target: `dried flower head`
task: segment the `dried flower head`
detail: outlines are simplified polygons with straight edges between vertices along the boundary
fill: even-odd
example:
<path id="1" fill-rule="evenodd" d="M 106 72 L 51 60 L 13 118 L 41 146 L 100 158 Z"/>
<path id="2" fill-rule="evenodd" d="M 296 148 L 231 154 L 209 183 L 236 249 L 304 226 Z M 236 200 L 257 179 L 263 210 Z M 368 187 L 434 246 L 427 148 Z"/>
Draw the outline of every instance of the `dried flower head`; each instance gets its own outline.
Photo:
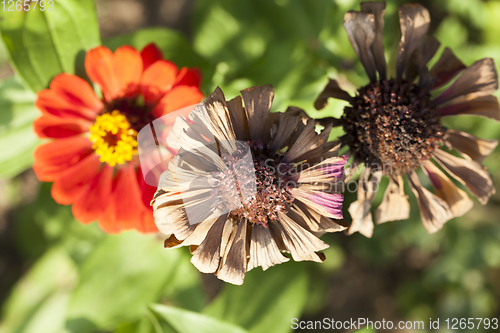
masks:
<path id="1" fill-rule="evenodd" d="M 222 280 L 235 284 L 242 284 L 246 271 L 259 266 L 263 269 L 290 260 L 280 252 L 289 252 L 294 260 L 324 261 L 324 256 L 319 252 L 329 246 L 317 237 L 324 233 L 340 231 L 346 228 L 341 221 L 343 170 L 347 158 L 337 156 L 338 144 L 327 141 L 332 125 L 328 125 L 317 135 L 316 122 L 299 109 L 290 107 L 285 113 L 269 113 L 275 90 L 271 86 L 260 86 L 241 91 L 245 107 L 240 96 L 227 102 L 219 87 L 186 118 L 179 116 L 166 142 L 178 151 L 161 177 L 158 190 L 153 200 L 155 222 L 159 230 L 170 237 L 165 242 L 165 247 L 191 246 L 192 262 L 202 273 L 214 273 Z"/>
<path id="2" fill-rule="evenodd" d="M 444 171 L 463 184 L 484 205 L 495 191 L 491 175 L 481 164 L 482 160 L 491 153 L 497 145 L 497 141 L 479 139 L 472 135 L 463 132 L 445 128 L 440 117 L 467 114 L 500 120 L 498 99 L 491 95 L 498 87 L 497 75 L 492 58 L 482 59 L 467 68 L 447 47 L 430 71 L 426 64 L 436 53 L 440 44 L 435 38 L 426 35 L 430 21 L 429 12 L 419 4 L 406 4 L 399 7 L 399 15 L 402 34 L 397 55 L 395 78 L 387 78 L 384 51 L 382 40 L 384 22 L 385 2 L 362 2 L 360 11 L 351 11 L 345 14 L 344 25 L 353 48 L 370 78 L 370 84 L 360 88 L 354 98 L 341 89 L 336 81 L 331 80 L 315 103 L 317 109 L 324 108 L 329 97 L 346 100 L 351 104 L 345 108 L 342 119 L 335 119 L 335 124 L 343 127 L 345 134 L 340 139 L 343 146 L 348 146 L 355 165 L 365 164 L 359 181 L 358 199 L 348 208 L 353 220 L 348 233 L 359 232 L 368 237 L 372 235 L 373 225 L 370 207 L 381 176 L 389 176 L 390 182 L 382 202 L 376 211 L 375 218 L 378 223 L 409 218 L 410 207 L 404 192 L 403 176 L 406 176 L 418 200 L 423 224 L 429 233 L 436 232 L 451 218 L 465 214 L 472 206 L 472 202 L 466 193 L 454 184 Z M 415 171 L 420 168 L 427 174 L 434 188 L 434 194 L 422 186 Z M 442 150 L 443 146 L 457 151 L 463 158 Z M 437 88 L 446 88 L 436 98 L 432 93 Z"/>

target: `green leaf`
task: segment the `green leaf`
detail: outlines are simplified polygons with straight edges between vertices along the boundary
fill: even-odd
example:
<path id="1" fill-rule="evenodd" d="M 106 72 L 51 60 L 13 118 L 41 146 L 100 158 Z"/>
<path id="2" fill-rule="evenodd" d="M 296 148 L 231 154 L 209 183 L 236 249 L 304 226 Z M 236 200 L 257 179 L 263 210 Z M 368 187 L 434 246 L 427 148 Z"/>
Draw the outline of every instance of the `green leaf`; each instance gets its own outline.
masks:
<path id="1" fill-rule="evenodd" d="M 258 268 L 247 273 L 243 286 L 227 285 L 215 301 L 208 306 L 204 313 L 233 323 L 242 326 L 250 332 L 271 332 L 278 333 L 291 331 L 291 318 L 299 318 L 306 303 L 308 286 L 307 263 L 280 264 L 264 272 Z"/>
<path id="2" fill-rule="evenodd" d="M 159 317 L 161 319 L 165 321 L 179 333 L 243 333 L 247 332 L 242 328 L 227 322 L 220 320 L 201 314 L 174 307 L 157 304 L 151 306 L 151 308 Z"/>
<path id="3" fill-rule="evenodd" d="M 2 148 L 2 153 L 0 157 L 0 177 L 12 177 L 23 171 L 32 165 L 33 161 L 32 153 L 35 147 L 40 143 L 33 131 L 32 126 L 33 120 L 40 114 L 36 109 L 34 105 L 36 96 L 31 91 L 24 87 L 17 77 L 13 77 L 0 81 L 0 145 Z"/>
<path id="4" fill-rule="evenodd" d="M 97 329 L 110 330 L 125 322 L 133 322 L 141 318 L 145 313 L 149 304 L 158 302 L 162 291 L 170 284 L 175 288 L 176 280 L 183 277 L 177 277 L 177 267 L 183 261 L 187 260 L 182 249 L 174 250 L 165 250 L 162 244 L 155 235 L 148 236 L 131 232 L 127 232 L 119 235 L 107 236 L 84 261 L 80 270 L 81 279 L 75 290 L 69 309 L 67 327 L 72 332 L 93 332 Z"/>
<path id="5" fill-rule="evenodd" d="M 0 29 L 2 37 L 9 54 L 11 62 L 26 84 L 35 92 L 47 87 L 51 79 L 60 72 L 72 73 L 85 77 L 83 63 L 85 51 L 100 44 L 100 38 L 94 4 L 94 0 L 59 0 L 54 3 L 54 10 L 41 11 L 40 6 L 27 12 L 21 11 L 2 11 L 0 17 Z"/>
<path id="6" fill-rule="evenodd" d="M 71 291 L 77 281 L 77 273 L 73 261 L 62 251 L 56 248 L 43 255 L 23 278 L 17 283 L 5 305 L 3 313 L 3 319 L 0 329 L 0 333 L 37 333 L 58 332 L 64 328 L 65 314 Z"/>

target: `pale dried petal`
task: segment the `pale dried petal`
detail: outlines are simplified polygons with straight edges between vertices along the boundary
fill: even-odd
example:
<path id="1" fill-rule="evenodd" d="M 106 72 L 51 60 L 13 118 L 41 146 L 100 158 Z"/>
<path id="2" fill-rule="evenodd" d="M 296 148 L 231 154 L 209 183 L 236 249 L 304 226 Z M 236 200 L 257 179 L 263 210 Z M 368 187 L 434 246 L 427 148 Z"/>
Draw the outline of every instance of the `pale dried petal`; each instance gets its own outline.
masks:
<path id="1" fill-rule="evenodd" d="M 241 91 L 244 103 L 248 121 L 250 140 L 261 140 L 264 134 L 265 126 L 269 113 L 274 96 L 274 88 L 270 85 L 266 85 L 264 86 L 259 86 L 246 89 Z"/>
<path id="2" fill-rule="evenodd" d="M 328 98 L 332 97 L 332 98 L 344 100 L 350 102 L 353 100 L 352 96 L 348 93 L 340 88 L 339 83 L 335 80 L 329 79 L 329 83 L 327 85 L 315 101 L 314 105 L 317 110 L 323 109 L 328 103 Z"/>
<path id="3" fill-rule="evenodd" d="M 247 269 L 248 271 L 256 267 L 262 266 L 263 271 L 277 264 L 289 261 L 289 259 L 282 255 L 274 239 L 273 239 L 269 230 L 259 225 L 254 225 L 252 231 L 252 239 L 251 237 L 249 256 L 250 256 Z"/>
<path id="4" fill-rule="evenodd" d="M 417 198 L 420 210 L 422 222 L 426 230 L 430 233 L 434 233 L 441 229 L 445 223 L 453 217 L 452 213 L 446 202 L 423 187 L 420 182 L 416 173 L 413 170 L 409 177 L 410 184 L 414 193 Z"/>
<path id="5" fill-rule="evenodd" d="M 450 174 L 456 179 L 467 187 L 477 198 L 482 205 L 486 204 L 490 196 L 495 193 L 495 189 L 492 177 L 488 170 L 479 163 L 472 160 L 469 160 L 454 156 L 439 149 L 434 152 L 434 156 L 437 162 Z"/>
<path id="6" fill-rule="evenodd" d="M 224 95 L 221 89 L 218 86 L 213 93 L 204 101 L 205 108 L 205 112 L 201 111 L 196 108 L 189 114 L 199 118 L 203 124 L 207 127 L 209 131 L 218 141 L 221 146 L 230 153 L 234 152 L 236 149 L 234 141 L 237 139 L 231 122 Z M 194 123 L 197 123 L 196 119 Z"/>
<path id="7" fill-rule="evenodd" d="M 295 261 L 312 260 L 311 257 L 315 252 L 323 250 L 329 247 L 329 245 L 325 243 L 315 236 L 303 228 L 285 214 L 279 211 L 278 215 L 280 220 L 279 227 L 280 234 L 285 246 L 290 252 Z M 314 261 L 321 262 L 316 256 L 312 256 Z"/>
<path id="8" fill-rule="evenodd" d="M 399 18 L 401 30 L 401 38 L 398 51 L 397 60 L 397 78 L 401 79 L 403 74 L 414 51 L 419 44 L 421 40 L 426 34 L 428 30 L 430 22 L 430 16 L 428 10 L 424 7 L 418 4 L 405 4 L 399 7 Z"/>
<path id="9" fill-rule="evenodd" d="M 448 89 L 436 98 L 434 100 L 435 104 L 437 105 L 449 102 L 457 103 L 470 100 L 479 97 L 491 95 L 498 89 L 498 78 L 493 59 L 489 58 L 486 58 L 478 61 L 464 70 L 463 72 Z"/>
<path id="10" fill-rule="evenodd" d="M 453 181 L 452 181 L 435 165 L 430 161 L 425 161 L 423 169 L 426 173 L 431 181 L 436 193 L 436 195 L 445 201 L 449 207 L 454 217 L 462 216 L 473 207 L 473 202 L 469 197 L 466 192 L 458 188 Z"/>
<path id="11" fill-rule="evenodd" d="M 377 224 L 379 224 L 391 221 L 404 220 L 408 219 L 410 214 L 410 205 L 408 201 L 408 197 L 404 194 L 404 185 L 401 177 L 396 183 L 392 178 L 389 178 L 390 181 L 384 194 L 384 197 L 382 202 L 376 210 L 375 213 L 375 219 Z"/>
<path id="12" fill-rule="evenodd" d="M 345 13 L 343 25 L 348 35 L 349 40 L 354 50 L 365 69 L 371 82 L 376 82 L 377 79 L 376 74 L 376 68 L 374 56 L 372 52 L 371 47 L 375 39 L 376 34 L 375 33 L 376 27 L 374 14 L 359 12 L 352 11 Z"/>
<path id="13" fill-rule="evenodd" d="M 465 132 L 448 129 L 447 134 L 447 139 L 455 149 L 461 153 L 464 158 L 468 158 L 480 163 L 488 156 L 491 154 L 498 144 L 498 140 L 486 140 L 480 139 L 471 134 Z"/>
<path id="14" fill-rule="evenodd" d="M 360 178 L 358 183 L 357 200 L 351 204 L 348 210 L 352 218 L 352 223 L 347 232 L 348 235 L 359 232 L 366 237 L 370 238 L 372 236 L 374 227 L 372 217 L 371 208 L 371 204 L 375 196 L 375 194 L 378 188 L 382 173 L 377 171 L 372 174 L 370 168 L 365 168 Z"/>

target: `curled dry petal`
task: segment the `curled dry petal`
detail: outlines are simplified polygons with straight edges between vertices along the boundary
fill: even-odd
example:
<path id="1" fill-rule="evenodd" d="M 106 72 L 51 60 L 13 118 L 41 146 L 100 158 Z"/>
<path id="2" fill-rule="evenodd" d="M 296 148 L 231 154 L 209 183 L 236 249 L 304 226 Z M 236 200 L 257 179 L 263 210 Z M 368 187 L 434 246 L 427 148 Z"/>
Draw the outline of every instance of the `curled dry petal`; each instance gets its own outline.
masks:
<path id="1" fill-rule="evenodd" d="M 317 110 L 323 109 L 328 103 L 328 98 L 332 97 L 332 98 L 344 100 L 349 102 L 352 101 L 352 96 L 348 93 L 339 87 L 338 81 L 330 79 L 327 85 L 315 101 L 314 105 Z"/>
<path id="2" fill-rule="evenodd" d="M 447 176 L 435 165 L 430 161 L 425 161 L 423 170 L 428 176 L 435 190 L 437 196 L 444 200 L 449 207 L 454 217 L 462 216 L 473 207 L 473 203 L 466 192 L 457 187 L 453 181 Z"/>
<path id="3" fill-rule="evenodd" d="M 439 59 L 431 69 L 429 74 L 436 78 L 436 80 L 433 88 L 435 89 L 440 87 L 446 84 L 452 79 L 461 71 L 467 67 L 453 54 L 452 49 L 446 48 Z"/>
<path id="4" fill-rule="evenodd" d="M 481 163 L 485 158 L 491 154 L 498 144 L 498 140 L 486 140 L 480 139 L 473 135 L 465 132 L 449 129 L 448 128 L 447 135 L 447 139 L 455 149 L 462 153 L 462 156 L 465 158 L 471 159 L 477 162 Z"/>
<path id="5" fill-rule="evenodd" d="M 397 181 L 395 181 L 391 178 L 384 195 L 383 201 L 382 202 L 375 212 L 375 219 L 378 225 L 379 224 L 391 221 L 402 220 L 408 219 L 410 212 L 410 205 L 408 201 L 407 197 L 404 192 L 404 186 L 402 177 L 398 177 Z"/>
<path id="6" fill-rule="evenodd" d="M 430 233 L 434 233 L 441 229 L 445 223 L 453 217 L 452 213 L 446 202 L 423 187 L 420 182 L 416 173 L 412 171 L 408 178 L 413 191 L 417 199 L 420 210 L 422 222 L 426 230 Z"/>
<path id="7" fill-rule="evenodd" d="M 500 121 L 500 108 L 498 100 L 495 96 L 490 95 L 475 98 L 461 102 L 456 103 L 452 102 L 443 107 L 438 109 L 441 116 L 469 115 L 478 116 L 484 117 Z"/>
<path id="8" fill-rule="evenodd" d="M 382 174 L 379 170 L 372 174 L 370 168 L 365 168 L 359 180 L 358 185 L 357 200 L 351 204 L 348 210 L 352 218 L 352 223 L 347 232 L 348 236 L 355 232 L 359 232 L 366 237 L 370 238 L 372 236 L 374 227 L 372 217 L 371 208 L 371 204 L 375 196 L 376 191 L 377 191 Z"/>
<path id="9" fill-rule="evenodd" d="M 384 2 L 370 2 L 362 2 L 360 5 L 361 11 L 370 13 L 374 15 L 375 23 L 375 35 L 374 40 L 371 46 L 371 50 L 373 55 L 376 67 L 379 74 L 379 80 L 386 80 L 386 62 L 385 58 L 383 40 L 384 18 L 386 3 Z"/>
<path id="10" fill-rule="evenodd" d="M 419 44 L 421 40 L 426 34 L 428 30 L 430 22 L 430 16 L 428 10 L 424 7 L 418 4 L 406 4 L 399 7 L 399 12 L 401 31 L 401 40 L 399 44 L 397 59 L 397 77 L 398 79 L 402 78 L 403 73 L 414 51 Z"/>
<path id="11" fill-rule="evenodd" d="M 450 174 L 456 179 L 467 187 L 477 198 L 482 205 L 486 204 L 490 196 L 495 193 L 495 190 L 492 177 L 488 170 L 476 161 L 469 160 L 454 156 L 437 148 L 434 154 L 436 161 Z"/>
<path id="12" fill-rule="evenodd" d="M 439 96 L 434 101 L 437 105 L 452 101 L 456 103 L 464 101 L 468 101 L 474 98 L 491 95 L 498 89 L 498 78 L 493 59 L 489 58 L 486 58 L 478 61 L 463 71 L 463 72 L 451 86 Z"/>
<path id="13" fill-rule="evenodd" d="M 376 36 L 375 32 L 376 28 L 374 14 L 369 13 L 350 11 L 345 14 L 343 24 L 351 44 L 354 50 L 364 67 L 367 74 L 372 82 L 377 81 L 375 60 L 371 48 Z"/>

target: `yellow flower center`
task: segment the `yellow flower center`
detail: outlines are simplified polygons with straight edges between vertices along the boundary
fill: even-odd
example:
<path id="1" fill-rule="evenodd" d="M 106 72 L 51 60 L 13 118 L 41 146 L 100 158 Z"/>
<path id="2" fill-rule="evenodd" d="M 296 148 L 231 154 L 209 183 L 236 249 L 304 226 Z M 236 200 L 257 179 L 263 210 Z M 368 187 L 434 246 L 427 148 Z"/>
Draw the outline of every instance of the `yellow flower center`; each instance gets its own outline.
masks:
<path id="1" fill-rule="evenodd" d="M 95 123 L 90 128 L 90 139 L 93 143 L 92 147 L 100 157 L 100 161 L 107 163 L 111 166 L 124 163 L 131 160 L 137 153 L 137 131 L 131 128 L 131 124 L 125 116 L 117 110 L 112 111 L 114 112 L 104 114 L 97 116 Z"/>

